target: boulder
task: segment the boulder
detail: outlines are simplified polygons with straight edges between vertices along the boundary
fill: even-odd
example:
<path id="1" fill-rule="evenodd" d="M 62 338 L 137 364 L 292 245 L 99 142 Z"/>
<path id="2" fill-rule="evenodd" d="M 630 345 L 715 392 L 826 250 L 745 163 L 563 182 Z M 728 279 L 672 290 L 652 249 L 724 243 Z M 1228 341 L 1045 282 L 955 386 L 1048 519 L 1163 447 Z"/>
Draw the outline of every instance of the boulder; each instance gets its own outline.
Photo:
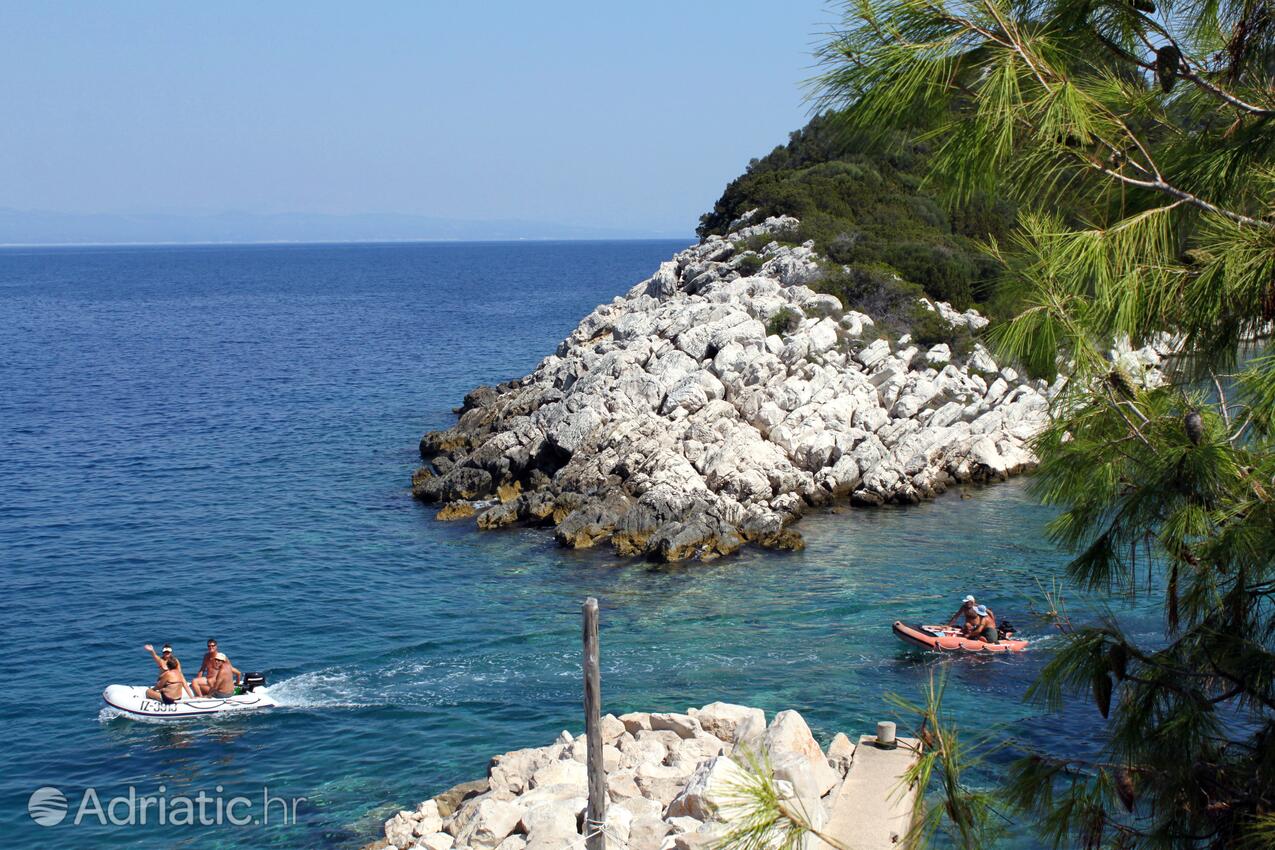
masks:
<path id="1" fill-rule="evenodd" d="M 847 772 L 853 759 L 855 748 L 854 744 L 844 732 L 838 732 L 830 742 L 827 753 L 827 757 L 830 765 L 844 776 Z"/>
<path id="2" fill-rule="evenodd" d="M 622 757 L 619 769 L 628 769 L 635 768 L 645 763 L 661 763 L 668 755 L 668 749 L 665 743 L 658 738 L 651 736 L 651 730 L 639 730 L 646 733 L 643 737 L 626 740 L 621 740 L 619 747 Z"/>
<path id="3" fill-rule="evenodd" d="M 672 826 L 657 815 L 643 815 L 635 818 L 630 825 L 628 845 L 630 850 L 659 850 L 665 838 L 672 830 Z"/>
<path id="4" fill-rule="evenodd" d="M 430 799 L 419 804 L 414 814 L 415 823 L 413 829 L 414 835 L 419 836 L 436 833 L 443 831 L 443 819 L 439 811 L 437 801 Z"/>
<path id="5" fill-rule="evenodd" d="M 685 815 L 667 815 L 665 819 L 669 825 L 673 834 L 681 834 L 692 833 L 696 831 L 703 825 L 701 821 L 693 816 Z"/>
<path id="6" fill-rule="evenodd" d="M 609 744 L 614 744 L 627 730 L 627 726 L 615 716 L 611 714 L 606 714 L 601 719 L 601 736 L 604 743 Z"/>
<path id="7" fill-rule="evenodd" d="M 686 780 L 685 776 L 673 777 L 659 777 L 644 775 L 637 775 L 635 780 L 642 793 L 643 797 L 657 802 L 663 807 L 668 805 L 683 790 Z"/>
<path id="8" fill-rule="evenodd" d="M 613 802 L 635 798 L 641 798 L 642 793 L 636 782 L 636 773 L 632 770 L 621 770 L 614 772 L 608 772 L 607 781 L 608 797 Z"/>
<path id="9" fill-rule="evenodd" d="M 384 827 L 384 834 L 387 841 L 394 846 L 402 850 L 411 846 L 415 843 L 416 837 L 413 830 L 416 822 L 412 812 L 406 811 L 401 811 L 388 820 Z"/>
<path id="10" fill-rule="evenodd" d="M 784 753 L 798 754 L 809 764 L 818 792 L 815 797 L 820 797 L 836 784 L 840 777 L 830 766 L 822 750 L 813 737 L 808 726 L 800 714 L 788 709 L 777 714 L 765 733 L 763 745 L 773 764 Z"/>
<path id="11" fill-rule="evenodd" d="M 660 803 L 641 796 L 637 796 L 624 799 L 614 803 L 614 808 L 621 808 L 627 810 L 634 821 L 644 817 L 651 816 L 658 819 L 663 816 L 664 807 Z"/>
<path id="12" fill-rule="evenodd" d="M 451 850 L 455 841 L 454 837 L 445 832 L 439 832 L 426 835 L 421 837 L 415 846 L 428 850 Z"/>
<path id="13" fill-rule="evenodd" d="M 635 712 L 621 715 L 618 718 L 622 723 L 627 731 L 635 735 L 642 730 L 650 730 L 652 727 L 650 721 L 650 713 Z"/>
<path id="14" fill-rule="evenodd" d="M 753 721 L 762 726 L 766 725 L 766 716 L 764 711 L 728 702 L 709 702 L 695 717 L 706 732 L 719 738 L 730 744 L 736 743 L 736 731 L 740 725 Z"/>
<path id="15" fill-rule="evenodd" d="M 529 839 L 538 843 L 555 838 L 560 838 L 574 840 L 578 835 L 578 817 L 587 805 L 587 797 L 575 797 L 561 800 L 539 802 L 527 808 L 522 815 L 519 826 Z"/>
<path id="16" fill-rule="evenodd" d="M 494 758 L 489 768 L 489 780 L 492 787 L 500 786 L 506 788 L 514 794 L 521 794 L 530 787 L 531 780 L 535 772 L 553 759 L 553 751 L 549 748 L 534 748 L 514 751 Z"/>
<path id="17" fill-rule="evenodd" d="M 651 729 L 655 731 L 665 730 L 674 732 L 681 738 L 686 739 L 693 738 L 701 729 L 700 722 L 686 714 L 664 713 L 652 713 L 650 717 Z"/>
<path id="18" fill-rule="evenodd" d="M 698 830 L 677 835 L 674 839 L 673 850 L 712 850 L 720 845 L 722 839 L 727 832 L 726 828 L 719 824 L 703 824 Z"/>
<path id="19" fill-rule="evenodd" d="M 433 798 L 438 814 L 445 819 L 453 814 L 463 801 L 473 798 L 488 791 L 490 786 L 488 779 L 481 779 L 456 785 Z"/>
<path id="20" fill-rule="evenodd" d="M 472 503 L 464 501 L 454 501 L 448 503 L 438 510 L 434 518 L 439 521 L 452 521 L 472 517 L 476 514 L 476 509 Z"/>
<path id="21" fill-rule="evenodd" d="M 665 816 L 670 817 L 689 816 L 701 821 L 717 819 L 726 820 L 739 813 L 738 786 L 747 780 L 747 775 L 729 756 L 719 756 L 700 765 L 690 777 L 684 790 L 670 803 Z"/>
<path id="22" fill-rule="evenodd" d="M 479 850 L 494 850 L 519 824 L 526 812 L 526 807 L 515 802 L 492 799 L 483 799 L 477 806 L 474 814 L 467 824 L 456 836 L 456 843 Z"/>
<path id="23" fill-rule="evenodd" d="M 574 759 L 568 759 L 551 762 L 536 770 L 530 780 L 530 788 L 537 788 L 541 786 L 564 785 L 587 786 L 588 774 L 586 766 L 581 762 Z"/>

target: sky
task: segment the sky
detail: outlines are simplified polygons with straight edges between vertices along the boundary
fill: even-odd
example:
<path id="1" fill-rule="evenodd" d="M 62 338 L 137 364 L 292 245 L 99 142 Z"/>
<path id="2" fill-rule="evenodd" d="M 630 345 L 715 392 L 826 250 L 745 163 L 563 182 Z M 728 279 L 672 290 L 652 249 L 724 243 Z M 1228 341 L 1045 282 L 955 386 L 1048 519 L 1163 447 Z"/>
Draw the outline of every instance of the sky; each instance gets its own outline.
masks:
<path id="1" fill-rule="evenodd" d="M 638 235 L 688 235 L 730 180 L 808 119 L 804 82 L 815 72 L 811 52 L 835 15 L 823 0 L 643 0 L 639 2 L 424 2 L 324 3 L 0 2 L 0 69 L 4 114 L 0 122 L 0 208 L 77 214 L 390 213 L 476 220 L 526 220 L 601 227 Z"/>

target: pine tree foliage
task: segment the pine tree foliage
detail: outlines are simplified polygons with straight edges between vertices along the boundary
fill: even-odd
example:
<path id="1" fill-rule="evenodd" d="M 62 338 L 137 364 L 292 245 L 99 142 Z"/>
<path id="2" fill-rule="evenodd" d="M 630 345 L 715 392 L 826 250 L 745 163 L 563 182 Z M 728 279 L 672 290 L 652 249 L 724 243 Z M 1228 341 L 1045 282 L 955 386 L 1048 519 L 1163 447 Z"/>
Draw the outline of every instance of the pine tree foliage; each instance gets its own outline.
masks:
<path id="1" fill-rule="evenodd" d="M 855 0 L 822 52 L 821 105 L 837 110 L 861 132 L 905 129 L 935 145 L 933 183 L 957 202 L 976 193 L 1007 192 L 1019 205 L 1019 229 L 990 245 L 1016 316 L 996 330 L 998 348 L 1037 376 L 1067 379 L 1054 401 L 1054 422 L 1035 446 L 1041 462 L 1032 486 L 1041 498 L 1061 510 L 1049 534 L 1074 554 L 1069 576 L 1085 588 L 1163 595 L 1164 633 L 1155 641 L 1138 643 L 1113 618 L 1069 631 L 1030 694 L 1056 707 L 1068 694 L 1084 694 L 1103 723 L 1104 746 L 1095 760 L 1032 755 L 1016 762 L 1006 789 L 1007 800 L 1056 846 L 1139 848 L 1274 847 L 1275 841 L 1275 353 L 1269 344 L 1275 308 L 1275 6 L 1268 0 Z M 1113 342 L 1172 346 L 1164 383 L 1148 386 L 1109 357 Z"/>

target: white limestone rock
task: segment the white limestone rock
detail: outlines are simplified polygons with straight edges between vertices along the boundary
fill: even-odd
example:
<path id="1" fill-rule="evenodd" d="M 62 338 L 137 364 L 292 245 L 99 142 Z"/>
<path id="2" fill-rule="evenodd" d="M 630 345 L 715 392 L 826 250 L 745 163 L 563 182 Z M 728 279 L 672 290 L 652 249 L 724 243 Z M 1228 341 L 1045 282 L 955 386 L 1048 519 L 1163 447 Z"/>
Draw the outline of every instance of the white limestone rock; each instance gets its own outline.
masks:
<path id="1" fill-rule="evenodd" d="M 632 850 L 659 850 L 663 844 L 664 840 L 673 830 L 673 826 L 664 820 L 658 815 L 645 815 L 635 818 L 630 825 L 628 847 Z"/>
<path id="2" fill-rule="evenodd" d="M 700 765 L 689 778 L 683 791 L 670 803 L 665 816 L 669 818 L 686 816 L 695 818 L 700 821 L 725 820 L 738 813 L 740 804 L 736 788 L 746 780 L 746 773 L 728 756 L 719 756 Z"/>
<path id="3" fill-rule="evenodd" d="M 726 743 L 732 744 L 736 743 L 736 732 L 741 726 L 751 722 L 761 726 L 765 726 L 765 715 L 761 709 L 723 702 L 713 702 L 699 709 L 696 717 L 704 731 L 715 736 Z"/>
<path id="4" fill-rule="evenodd" d="M 687 714 L 665 713 L 652 713 L 650 717 L 651 729 L 655 731 L 672 731 L 679 737 L 683 739 L 693 738 L 701 729 L 699 721 Z"/>
<path id="5" fill-rule="evenodd" d="M 451 850 L 455 842 L 454 837 L 446 832 L 438 832 L 422 836 L 418 841 L 415 846 L 427 850 Z"/>
<path id="6" fill-rule="evenodd" d="M 482 515 L 479 526 L 490 529 L 521 521 L 554 523 L 561 544 L 583 548 L 608 541 L 623 555 L 647 555 L 666 560 L 719 557 L 746 543 L 788 548 L 802 545 L 791 523 L 808 507 L 847 497 L 857 505 L 909 502 L 935 495 L 952 482 L 996 479 L 1030 467 L 1035 461 L 1023 446 L 1046 422 L 1048 387 L 1029 387 L 1035 396 L 1013 394 L 1025 384 L 978 346 L 962 365 L 942 343 L 922 352 L 906 339 L 862 341 L 874 320 L 809 287 L 819 263 L 811 244 L 792 246 L 795 218 L 748 220 L 726 237 L 709 238 L 660 265 L 652 277 L 591 312 L 531 374 L 495 388 L 480 388 L 467 395 L 456 426 L 424 437 L 421 455 L 434 465 L 414 477 L 413 493 L 424 501 L 472 503 L 504 494 L 501 505 Z M 977 331 L 986 321 L 970 310 L 960 314 L 944 303 L 923 302 L 953 326 Z M 530 780 L 513 758 L 492 777 L 503 793 L 515 793 Z M 745 244 L 763 261 L 760 271 L 740 260 Z M 629 735 L 651 726 L 646 722 L 616 718 Z M 621 746 L 610 762 L 635 766 Z M 1153 354 L 1136 354 L 1151 380 Z M 620 726 L 610 722 L 607 742 L 619 741 Z M 918 445 L 915 435 L 932 432 L 936 439 Z M 974 444 L 988 436 L 997 454 Z M 950 431 L 968 422 L 969 432 Z"/>
<path id="7" fill-rule="evenodd" d="M 817 798 L 827 792 L 840 778 L 829 765 L 823 752 L 801 714 L 788 709 L 777 714 L 766 731 L 762 744 L 774 762 L 781 754 L 788 753 L 797 755 L 804 759 L 811 768 L 813 780 L 818 790 Z"/>
<path id="8" fill-rule="evenodd" d="M 536 770 L 530 780 L 529 787 L 534 789 L 542 786 L 565 785 L 587 785 L 587 769 L 583 762 L 573 759 L 554 761 Z"/>
<path id="9" fill-rule="evenodd" d="M 388 842 L 401 850 L 410 846 L 415 843 L 414 827 L 416 822 L 413 812 L 401 811 L 395 815 L 385 823 L 384 830 L 385 837 Z"/>
<path id="10" fill-rule="evenodd" d="M 479 850 L 494 850 L 518 825 L 526 813 L 526 807 L 515 802 L 492 799 L 481 800 L 470 822 L 456 836 L 456 843 Z"/>
<path id="11" fill-rule="evenodd" d="M 587 805 L 587 797 L 573 797 L 560 800 L 544 801 L 529 806 L 522 815 L 518 827 L 532 839 L 540 841 L 554 837 L 573 837 L 577 835 L 578 816 Z"/>
<path id="12" fill-rule="evenodd" d="M 833 738 L 829 745 L 827 752 L 827 757 L 831 766 L 844 776 L 848 771 L 855 752 L 855 745 L 844 732 L 838 732 Z"/>

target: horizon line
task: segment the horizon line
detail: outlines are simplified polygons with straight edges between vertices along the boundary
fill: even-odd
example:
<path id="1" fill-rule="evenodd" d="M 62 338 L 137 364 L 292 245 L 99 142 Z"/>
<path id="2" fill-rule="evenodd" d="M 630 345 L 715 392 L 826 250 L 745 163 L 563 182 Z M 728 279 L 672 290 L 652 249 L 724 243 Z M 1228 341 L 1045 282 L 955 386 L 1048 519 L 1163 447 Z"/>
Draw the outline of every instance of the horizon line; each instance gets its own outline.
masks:
<path id="1" fill-rule="evenodd" d="M 351 245 L 503 243 L 534 242 L 607 242 L 630 241 L 681 241 L 687 238 L 693 243 L 698 241 L 698 237 L 691 234 L 686 236 L 625 236 L 529 237 L 477 238 L 465 239 L 445 238 L 382 239 L 318 240 L 232 240 L 109 242 L 0 242 L 0 249 L 27 248 L 66 248 L 87 247 L 96 248 L 119 247 L 198 247 L 224 246 L 228 247 L 306 245 Z"/>

